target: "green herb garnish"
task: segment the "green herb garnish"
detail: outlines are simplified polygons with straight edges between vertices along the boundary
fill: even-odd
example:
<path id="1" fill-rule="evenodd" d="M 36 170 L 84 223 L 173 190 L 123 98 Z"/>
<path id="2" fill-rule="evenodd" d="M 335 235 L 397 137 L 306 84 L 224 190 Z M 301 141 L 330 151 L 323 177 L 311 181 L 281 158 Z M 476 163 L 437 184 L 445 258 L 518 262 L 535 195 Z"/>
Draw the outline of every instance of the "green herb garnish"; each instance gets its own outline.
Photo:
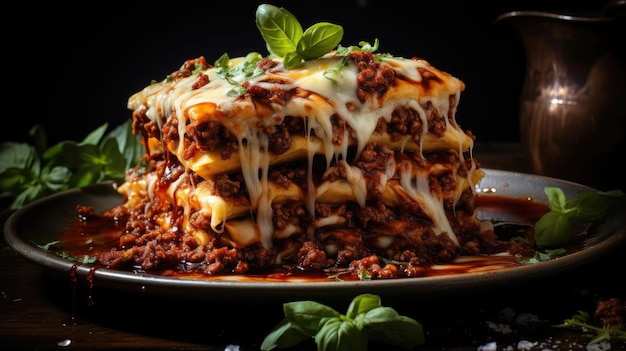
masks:
<path id="1" fill-rule="evenodd" d="M 62 141 L 48 148 L 46 136 L 41 126 L 35 125 L 30 131 L 34 144 L 11 142 L 0 143 L 0 191 L 10 194 L 14 199 L 8 210 L 16 210 L 33 201 L 48 195 L 73 188 L 83 187 L 109 180 L 123 180 L 126 170 L 138 164 L 144 152 L 138 136 L 132 134 L 130 119 L 126 122 L 105 135 L 108 125 L 106 123 L 94 130 L 81 141 Z"/>
<path id="2" fill-rule="evenodd" d="M 54 241 L 50 242 L 40 245 L 35 243 L 33 244 L 37 246 L 41 249 L 47 252 L 58 256 L 65 260 L 72 262 L 76 262 L 88 264 L 94 264 L 97 260 L 96 256 L 83 255 L 83 257 L 77 257 L 66 252 L 62 250 L 64 244 L 60 241 L 56 240 Z"/>
<path id="3" fill-rule="evenodd" d="M 595 344 L 603 341 L 620 340 L 626 341 L 626 328 L 623 324 L 615 325 L 604 325 L 600 327 L 592 324 L 589 313 L 585 311 L 579 310 L 577 314 L 566 320 L 561 324 L 554 326 L 561 328 L 566 328 L 580 330 L 584 331 L 591 339 L 588 344 Z"/>
<path id="4" fill-rule="evenodd" d="M 362 294 L 353 299 L 345 316 L 330 307 L 313 301 L 290 302 L 283 305 L 285 317 L 266 337 L 261 346 L 261 350 L 267 351 L 277 348 L 288 348 L 296 345 L 303 341 L 313 339 L 317 345 L 317 351 L 350 350 L 366 350 L 370 339 L 402 348 L 411 349 L 425 342 L 422 325 L 413 319 L 408 317 L 399 315 L 393 308 L 381 306 L 380 297 L 372 294 Z"/>
<path id="5" fill-rule="evenodd" d="M 559 248 L 557 249 L 549 249 L 544 251 L 546 252 L 535 251 L 534 256 L 529 259 L 520 259 L 519 262 L 525 264 L 532 264 L 549 261 L 567 253 L 567 250 L 563 248 Z"/>
<path id="6" fill-rule="evenodd" d="M 343 36 L 343 30 L 341 26 L 326 22 L 320 22 L 311 26 L 304 31 L 302 26 L 295 16 L 285 9 L 267 4 L 258 5 L 256 13 L 256 24 L 264 40 L 271 55 L 283 58 L 283 63 L 286 68 L 292 68 L 301 65 L 304 61 L 319 58 L 334 49 L 340 42 Z"/>
<path id="7" fill-rule="evenodd" d="M 227 53 L 224 53 L 219 59 L 215 61 L 214 66 L 216 67 L 218 76 L 228 81 L 234 88 L 227 92 L 227 96 L 238 96 L 246 94 L 246 89 L 241 84 L 246 81 L 263 74 L 263 70 L 255 65 L 263 58 L 260 53 L 252 52 L 247 54 L 244 61 L 232 67 L 229 66 L 230 59 Z"/>
<path id="8" fill-rule="evenodd" d="M 583 192 L 578 194 L 572 200 L 568 200 L 562 190 L 557 187 L 545 187 L 544 191 L 548 197 L 549 203 L 550 211 L 540 218 L 536 223 L 534 227 L 534 233 L 536 244 L 541 247 L 558 247 L 567 244 L 572 238 L 574 234 L 573 227 L 573 223 L 582 223 L 602 220 L 619 209 L 623 210 L 626 203 L 626 196 L 621 190 L 615 190 L 603 192 Z"/>

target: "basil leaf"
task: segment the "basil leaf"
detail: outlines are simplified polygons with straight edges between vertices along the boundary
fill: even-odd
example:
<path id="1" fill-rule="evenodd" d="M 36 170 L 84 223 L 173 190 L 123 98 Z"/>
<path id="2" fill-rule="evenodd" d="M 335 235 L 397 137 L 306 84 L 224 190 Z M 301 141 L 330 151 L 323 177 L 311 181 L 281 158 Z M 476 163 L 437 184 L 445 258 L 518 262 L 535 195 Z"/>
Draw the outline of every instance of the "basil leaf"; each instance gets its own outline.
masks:
<path id="1" fill-rule="evenodd" d="M 93 184 L 95 184 L 103 180 L 100 176 L 100 168 L 91 164 L 85 164 L 84 166 L 74 172 L 68 184 L 72 187 L 76 187 L 78 188 L 87 186 Z"/>
<path id="2" fill-rule="evenodd" d="M 29 168 L 35 158 L 35 151 L 33 147 L 25 143 L 7 142 L 0 143 L 0 173 L 12 168 Z"/>
<path id="3" fill-rule="evenodd" d="M 604 192 L 582 192 L 576 195 L 572 201 L 567 200 L 563 191 L 557 187 L 545 187 L 544 190 L 549 200 L 549 206 L 551 211 L 543 216 L 535 225 L 535 241 L 538 246 L 551 247 L 561 246 L 567 244 L 574 234 L 572 231 L 573 222 L 591 222 L 603 219 L 626 204 L 626 196 L 621 190 L 615 190 Z"/>
<path id="4" fill-rule="evenodd" d="M 572 227 L 569 219 L 563 213 L 555 212 L 548 212 L 535 223 L 534 232 L 535 241 L 538 246 L 547 247 L 558 247 L 567 244 L 571 239 L 573 235 Z"/>
<path id="5" fill-rule="evenodd" d="M 315 24 L 307 29 L 297 44 L 297 51 L 304 60 L 309 60 L 318 58 L 334 49 L 340 42 L 343 36 L 343 29 L 341 26 L 326 22 L 321 22 Z"/>
<path id="6" fill-rule="evenodd" d="M 417 346 L 425 343 L 425 337 L 422 325 L 413 319 L 405 316 L 398 316 L 398 318 L 381 323 L 369 324 L 365 329 L 370 339 L 408 349 L 412 349 Z"/>
<path id="7" fill-rule="evenodd" d="M 548 197 L 549 202 L 549 206 L 552 211 L 563 212 L 566 208 L 567 201 L 566 197 L 564 193 L 561 188 L 555 187 L 544 187 L 544 191 Z"/>
<path id="8" fill-rule="evenodd" d="M 296 52 L 290 52 L 292 53 L 287 53 L 283 58 L 283 65 L 287 68 L 293 68 L 298 66 L 302 64 L 303 58 Z"/>
<path id="9" fill-rule="evenodd" d="M 52 160 L 56 158 L 62 153 L 62 149 L 64 144 L 68 142 L 66 141 L 62 142 L 60 142 L 52 146 L 47 149 L 42 153 L 41 158 L 44 160 Z"/>
<path id="10" fill-rule="evenodd" d="M 371 294 L 363 294 L 354 298 L 351 303 L 346 314 L 347 318 L 353 319 L 360 315 L 368 312 L 381 306 L 381 300 L 379 296 Z"/>
<path id="11" fill-rule="evenodd" d="M 29 135 L 32 137 L 33 141 L 32 146 L 33 144 L 36 154 L 40 155 L 44 152 L 47 146 L 47 139 L 46 134 L 42 126 L 36 123 L 29 131 Z"/>
<path id="12" fill-rule="evenodd" d="M 124 123 L 115 128 L 105 136 L 104 144 L 111 138 L 116 140 L 120 153 L 124 159 L 123 173 L 127 169 L 128 169 L 137 165 L 141 162 L 142 157 L 145 153 L 145 149 L 141 143 L 141 135 L 134 135 L 132 131 L 132 120 L 129 119 Z M 113 168 L 119 169 L 117 166 Z"/>
<path id="13" fill-rule="evenodd" d="M 108 123 L 104 123 L 104 124 L 94 130 L 87 135 L 80 144 L 82 145 L 89 144 L 98 144 L 104 135 L 108 127 Z"/>
<path id="14" fill-rule="evenodd" d="M 277 348 L 282 349 L 292 347 L 309 338 L 309 337 L 293 327 L 291 323 L 285 318 L 266 336 L 261 345 L 260 349 L 263 351 L 268 351 Z"/>
<path id="15" fill-rule="evenodd" d="M 23 191 L 18 194 L 13 202 L 10 207 L 10 209 L 14 210 L 18 209 L 31 202 L 48 194 L 46 190 L 40 183 L 36 183 L 31 185 L 27 187 Z"/>
<path id="16" fill-rule="evenodd" d="M 82 167 L 87 167 L 93 164 L 93 160 L 98 158 L 99 154 L 99 149 L 98 145 L 92 144 L 81 144 L 71 141 L 62 142 L 61 152 L 57 158 L 57 162 L 61 162 L 71 168 L 78 169 Z"/>
<path id="17" fill-rule="evenodd" d="M 220 69 L 228 69 L 229 67 L 229 56 L 227 53 L 223 53 L 214 63 L 214 65 L 218 70 L 219 73 Z"/>
<path id="18" fill-rule="evenodd" d="M 585 222 L 589 222 L 601 219 L 608 215 L 614 207 L 626 198 L 624 194 L 619 189 L 607 192 L 587 192 L 578 194 L 573 200 L 568 203 L 568 207 L 574 210 L 568 213 L 568 217 L 573 221 Z"/>
<path id="19" fill-rule="evenodd" d="M 0 190 L 9 193 L 14 199 L 9 209 L 16 210 L 30 202 L 53 193 L 76 187 L 83 187 L 107 180 L 119 180 L 124 178 L 126 169 L 139 164 L 145 152 L 138 136 L 132 135 L 132 125 L 130 119 L 105 136 L 108 124 L 103 124 L 90 133 L 79 143 L 75 141 L 62 141 L 46 149 L 46 136 L 41 126 L 37 125 L 31 128 L 30 133 L 34 140 L 34 146 L 15 142 L 0 143 Z"/>
<path id="20" fill-rule="evenodd" d="M 287 319 L 292 325 L 306 335 L 311 336 L 315 335 L 322 324 L 330 318 L 337 317 L 341 315 L 332 308 L 313 301 L 302 301 L 298 302 L 285 303 L 283 308 Z"/>
<path id="21" fill-rule="evenodd" d="M 292 346 L 308 337 L 314 336 L 318 351 L 337 350 L 365 350 L 370 337 L 378 341 L 385 342 L 404 348 L 412 348 L 417 345 L 424 343 L 424 335 L 422 325 L 411 318 L 399 315 L 393 308 L 380 306 L 380 296 L 369 294 L 363 294 L 353 298 L 346 315 L 342 315 L 331 308 L 313 301 L 306 301 L 287 303 L 282 306 L 287 317 L 265 338 L 261 350 L 270 350 L 282 343 Z"/>
<path id="22" fill-rule="evenodd" d="M 399 319 L 400 315 L 393 309 L 394 308 L 381 306 L 370 310 L 367 313 L 363 314 L 364 322 L 364 326 L 369 326 L 383 323 Z"/>
<path id="23" fill-rule="evenodd" d="M 34 176 L 30 171 L 17 168 L 7 168 L 4 172 L 0 173 L 0 191 L 3 192 L 15 194 L 22 191 L 22 186 L 29 183 Z"/>
<path id="24" fill-rule="evenodd" d="M 67 141 L 62 143 L 61 151 L 54 161 L 58 164 L 62 164 L 73 170 L 73 174 L 68 183 L 69 187 L 82 187 L 96 183 L 102 180 L 100 173 L 103 166 L 99 160 L 100 153 L 97 145 L 89 144 L 78 144 L 75 142 Z"/>
<path id="25" fill-rule="evenodd" d="M 283 8 L 279 8 L 273 5 L 263 4 L 257 7 L 256 16 L 256 24 L 269 49 L 271 54 L 281 57 L 296 51 L 298 41 L 301 39 L 303 32 L 302 26 L 295 17 L 290 12 Z"/>
<path id="26" fill-rule="evenodd" d="M 333 50 L 340 42 L 343 36 L 343 30 L 341 26 L 326 22 L 320 22 L 313 25 L 303 32 L 302 26 L 292 14 L 283 8 L 267 4 L 258 6 L 256 13 L 256 21 L 257 27 L 266 43 L 267 48 L 271 55 L 283 58 L 283 63 L 286 68 L 292 68 L 301 65 L 303 61 L 310 60 L 320 57 Z"/>
<path id="27" fill-rule="evenodd" d="M 367 346 L 368 342 L 367 337 L 364 333 L 361 333 L 351 321 L 343 319 L 339 317 L 335 317 L 326 321 L 320 330 L 315 336 L 315 343 L 316 341 L 318 351 L 334 351 L 357 350 L 367 350 Z"/>
<path id="28" fill-rule="evenodd" d="M 126 169 L 126 160 L 124 156 L 121 152 L 116 139 L 110 138 L 105 140 L 101 147 L 99 161 L 103 162 L 102 169 L 103 176 L 108 179 L 117 179 L 121 180 L 124 178 Z"/>
<path id="29" fill-rule="evenodd" d="M 72 173 L 67 167 L 57 166 L 50 169 L 47 167 L 44 168 L 40 177 L 42 183 L 46 185 L 46 187 L 54 192 L 61 191 L 67 189 L 67 182 L 71 177 Z"/>

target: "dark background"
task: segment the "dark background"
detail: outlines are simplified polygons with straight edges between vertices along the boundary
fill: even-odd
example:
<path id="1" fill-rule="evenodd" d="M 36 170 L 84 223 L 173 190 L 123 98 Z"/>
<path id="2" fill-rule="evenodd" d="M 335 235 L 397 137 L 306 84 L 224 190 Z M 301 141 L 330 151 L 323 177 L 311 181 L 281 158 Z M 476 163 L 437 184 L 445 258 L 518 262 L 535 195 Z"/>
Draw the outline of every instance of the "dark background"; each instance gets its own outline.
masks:
<path id="1" fill-rule="evenodd" d="M 79 140 L 107 121 L 111 129 L 131 117 L 131 111 L 126 108 L 128 97 L 154 80 L 160 80 L 180 67 L 185 60 L 203 55 L 211 63 L 226 51 L 232 57 L 244 55 L 251 51 L 267 54 L 263 40 L 255 25 L 255 8 L 264 1 L 232 1 L 213 2 L 130 2 L 126 5 L 98 2 L 49 2 L 38 6 L 24 1 L 4 10 L 3 32 L 4 43 L 1 141 L 31 141 L 28 131 L 36 123 L 44 125 L 50 144 L 63 140 Z M 459 77 L 466 85 L 457 116 L 462 128 L 471 130 L 480 141 L 518 141 L 518 100 L 524 77 L 524 50 L 515 32 L 505 23 L 496 23 L 497 16 L 512 10 L 536 10 L 578 12 L 599 12 L 605 1 L 568 1 L 506 0 L 492 2 L 451 0 L 427 1 L 383 0 L 293 1 L 265 1 L 286 8 L 296 16 L 304 28 L 323 20 L 344 26 L 343 46 L 356 45 L 363 40 L 372 43 L 377 37 L 380 42 L 379 51 L 406 57 L 421 56 L 438 68 Z"/>

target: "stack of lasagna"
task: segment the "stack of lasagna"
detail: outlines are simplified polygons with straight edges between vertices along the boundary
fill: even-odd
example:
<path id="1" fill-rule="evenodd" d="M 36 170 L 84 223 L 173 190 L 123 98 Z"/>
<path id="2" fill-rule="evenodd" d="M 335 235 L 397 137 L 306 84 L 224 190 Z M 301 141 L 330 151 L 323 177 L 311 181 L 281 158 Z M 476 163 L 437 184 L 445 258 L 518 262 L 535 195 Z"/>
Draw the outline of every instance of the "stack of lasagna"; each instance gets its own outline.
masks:
<path id="1" fill-rule="evenodd" d="M 125 201 L 105 215 L 127 220 L 118 248 L 99 254 L 100 263 L 113 267 L 129 263 L 147 270 L 183 264 L 192 265 L 208 275 L 249 272 L 259 268 L 290 266 L 316 271 L 340 267 L 371 270 L 372 277 L 411 276 L 409 268 L 450 261 L 463 254 L 477 254 L 494 237 L 483 234 L 474 212 L 474 187 L 484 174 L 471 155 L 474 137 L 458 125 L 455 116 L 464 82 L 418 58 L 407 59 L 358 50 L 342 55 L 333 52 L 295 68 L 285 68 L 280 58 L 263 58 L 253 62 L 244 57 L 229 59 L 227 69 L 208 64 L 203 57 L 188 61 L 164 80 L 150 85 L 130 98 L 129 107 L 133 112 L 133 132 L 142 135 L 146 149 L 144 165 L 128 171 L 125 182 L 118 187 Z M 395 272 L 388 262 L 402 262 L 404 272 Z"/>

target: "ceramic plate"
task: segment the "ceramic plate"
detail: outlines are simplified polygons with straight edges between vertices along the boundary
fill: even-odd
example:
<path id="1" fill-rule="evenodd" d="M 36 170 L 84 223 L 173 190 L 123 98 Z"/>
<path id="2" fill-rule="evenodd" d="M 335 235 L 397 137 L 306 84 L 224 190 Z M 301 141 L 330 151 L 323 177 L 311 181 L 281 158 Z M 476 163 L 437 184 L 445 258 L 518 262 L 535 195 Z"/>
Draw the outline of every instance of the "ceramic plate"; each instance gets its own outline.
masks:
<path id="1" fill-rule="evenodd" d="M 111 208 L 121 203 L 122 198 L 110 184 L 101 184 L 90 188 L 72 190 L 56 194 L 32 203 L 14 213 L 6 222 L 4 232 L 7 243 L 19 254 L 31 261 L 59 274 L 59 279 L 69 279 L 74 272 L 79 281 L 92 283 L 96 287 L 108 288 L 126 292 L 173 297 L 211 299 L 249 299 L 251 295 L 259 299 L 273 299 L 318 298 L 344 296 L 354 296 L 361 293 L 370 293 L 388 296 L 405 296 L 416 297 L 482 290 L 514 283 L 521 283 L 566 272 L 586 264 L 616 248 L 626 240 L 626 216 L 622 214 L 614 216 L 600 226 L 595 227 L 591 236 L 583 250 L 549 261 L 496 270 L 418 278 L 360 281 L 317 281 L 313 282 L 201 280 L 167 277 L 94 267 L 84 264 L 77 266 L 72 262 L 42 250 L 38 246 L 52 241 L 76 219 L 76 204 L 93 206 L 97 213 Z M 476 187 L 481 196 L 530 197 L 539 202 L 547 203 L 544 186 L 559 186 L 569 198 L 582 191 L 594 190 L 579 184 L 547 177 L 499 170 L 485 169 L 486 175 Z"/>

